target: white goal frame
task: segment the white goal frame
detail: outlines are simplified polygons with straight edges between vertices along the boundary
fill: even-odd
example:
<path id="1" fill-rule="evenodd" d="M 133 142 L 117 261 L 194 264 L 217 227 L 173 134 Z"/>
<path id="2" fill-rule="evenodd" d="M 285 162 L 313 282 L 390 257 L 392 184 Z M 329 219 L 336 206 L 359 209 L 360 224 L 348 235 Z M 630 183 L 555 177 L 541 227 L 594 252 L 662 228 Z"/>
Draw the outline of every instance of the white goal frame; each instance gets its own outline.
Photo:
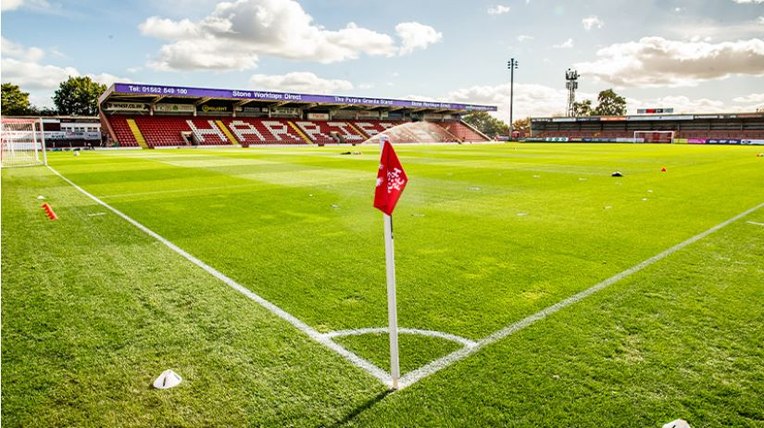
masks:
<path id="1" fill-rule="evenodd" d="M 43 122 L 41 118 L 34 119 L 28 118 L 16 118 L 2 117 L 1 121 L 2 125 L 2 129 L 0 133 L 0 166 L 3 168 L 24 166 L 47 165 L 47 159 L 45 139 L 43 127 Z"/>
<path id="2" fill-rule="evenodd" d="M 673 143 L 675 136 L 675 131 L 671 131 L 659 130 L 661 131 L 653 130 L 640 130 L 638 131 L 634 131 L 633 137 L 635 143 Z M 662 135 L 669 135 L 669 141 L 657 141 L 652 138 L 655 134 Z M 651 137 L 649 140 L 643 137 L 640 137 L 640 135 L 648 135 Z"/>

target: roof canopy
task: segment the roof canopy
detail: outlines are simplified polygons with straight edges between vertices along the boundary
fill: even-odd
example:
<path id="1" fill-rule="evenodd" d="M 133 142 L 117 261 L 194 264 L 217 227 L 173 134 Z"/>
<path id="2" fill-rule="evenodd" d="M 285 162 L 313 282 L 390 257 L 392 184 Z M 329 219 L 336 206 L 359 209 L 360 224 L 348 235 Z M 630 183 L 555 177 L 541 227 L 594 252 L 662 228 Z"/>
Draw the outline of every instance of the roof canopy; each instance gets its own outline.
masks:
<path id="1" fill-rule="evenodd" d="M 477 111 L 497 111 L 497 106 L 395 99 L 348 96 L 307 94 L 269 91 L 202 88 L 125 83 L 115 83 L 104 92 L 99 99 L 99 105 L 109 101 L 118 101 L 141 102 L 155 104 L 161 102 L 190 102 L 198 105 L 213 101 L 228 101 L 238 106 L 255 103 L 271 105 L 279 107 L 284 106 L 298 107 L 307 109 L 316 108 L 353 108 L 371 110 L 404 110 L 422 112 L 462 114 Z"/>

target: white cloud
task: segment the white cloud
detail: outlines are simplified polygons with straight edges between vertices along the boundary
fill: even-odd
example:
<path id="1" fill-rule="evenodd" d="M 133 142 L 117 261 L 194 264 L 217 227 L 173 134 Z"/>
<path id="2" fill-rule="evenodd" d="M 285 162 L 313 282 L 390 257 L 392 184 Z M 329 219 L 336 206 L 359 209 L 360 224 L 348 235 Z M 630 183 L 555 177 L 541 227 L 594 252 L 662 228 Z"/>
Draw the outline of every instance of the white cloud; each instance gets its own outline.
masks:
<path id="1" fill-rule="evenodd" d="M 686 96 L 666 96 L 657 98 L 640 100 L 631 98 L 627 98 L 628 114 L 637 114 L 637 109 L 646 108 L 673 108 L 675 113 L 720 113 L 734 111 L 740 111 L 740 109 L 735 109 L 727 105 L 722 101 L 705 98 L 692 99 Z"/>
<path id="2" fill-rule="evenodd" d="M 746 96 L 733 98 L 733 101 L 740 103 L 760 103 L 764 102 L 764 93 L 757 93 L 755 94 L 750 94 Z"/>
<path id="3" fill-rule="evenodd" d="M 21 45 L 11 41 L 3 37 L 0 37 L 0 51 L 2 51 L 3 56 L 29 61 L 38 61 L 43 58 L 45 52 L 41 49 L 36 47 L 26 48 Z"/>
<path id="4" fill-rule="evenodd" d="M 431 44 L 436 43 L 442 39 L 442 33 L 438 32 L 432 27 L 415 22 L 399 23 L 395 28 L 397 35 L 402 40 L 402 45 L 399 51 L 401 55 L 410 54 L 416 49 L 424 49 Z"/>
<path id="5" fill-rule="evenodd" d="M 0 10 L 4 11 L 11 10 L 15 10 L 19 8 L 23 4 L 23 0 L 3 0 L 0 4 Z"/>
<path id="6" fill-rule="evenodd" d="M 0 10 L 5 11 L 10 11 L 25 8 L 34 10 L 43 11 L 51 8 L 51 5 L 45 0 L 3 0 L 0 4 Z"/>
<path id="7" fill-rule="evenodd" d="M 564 49 L 572 48 L 574 45 L 573 39 L 569 38 L 564 42 L 560 44 L 557 44 L 553 45 L 553 48 Z"/>
<path id="8" fill-rule="evenodd" d="M 509 6 L 501 5 L 497 5 L 488 8 L 487 13 L 491 15 L 499 15 L 507 13 L 511 10 Z"/>
<path id="9" fill-rule="evenodd" d="M 514 88 L 514 97 L 513 120 L 529 117 L 536 117 L 563 114 L 566 108 L 567 96 L 567 90 L 552 88 L 543 85 L 515 83 Z M 475 86 L 456 90 L 449 93 L 441 100 L 444 101 L 496 105 L 499 109 L 494 115 L 507 123 L 509 120 L 510 83 L 493 86 Z M 592 95 L 580 93 L 579 95 L 584 97 Z"/>
<path id="10" fill-rule="evenodd" d="M 669 40 L 659 37 L 646 37 L 634 42 L 613 44 L 598 51 L 596 61 L 585 62 L 574 65 L 584 75 L 593 76 L 601 80 L 620 86 L 694 86 L 705 80 L 726 78 L 733 75 L 764 76 L 764 40 L 760 39 L 740 40 L 732 42 L 711 43 L 705 42 L 689 42 Z"/>
<path id="11" fill-rule="evenodd" d="M 630 114 L 635 114 L 638 108 L 674 108 L 674 113 L 719 113 L 742 112 L 751 112 L 755 111 L 757 107 L 761 107 L 764 100 L 764 94 L 754 94 L 750 96 L 733 98 L 731 103 L 725 102 L 717 99 L 701 98 L 691 98 L 681 95 L 674 95 L 642 100 L 627 98 L 627 103 Z"/>
<path id="12" fill-rule="evenodd" d="M 177 21 L 152 16 L 138 26 L 142 34 L 169 41 L 161 47 L 157 56 L 148 63 L 152 68 L 166 70 L 208 69 L 227 70 L 256 68 L 260 56 L 267 55 L 290 59 L 328 63 L 357 59 L 360 55 L 391 56 L 410 53 L 416 49 L 422 49 L 439 40 L 443 36 L 431 27 L 414 22 L 401 23 L 395 28 L 402 45 L 397 46 L 392 36 L 361 27 L 352 22 L 338 30 L 329 30 L 315 23 L 296 0 L 238 0 L 219 3 L 209 15 L 198 21 L 183 20 Z"/>
<path id="13" fill-rule="evenodd" d="M 55 88 L 70 75 L 79 75 L 76 69 L 69 67 L 63 67 L 40 64 L 45 55 L 42 49 L 35 47 L 26 47 L 3 37 L 0 41 L 0 48 L 3 54 L 1 63 L 2 67 L 2 82 L 11 82 L 25 89 Z"/>
<path id="14" fill-rule="evenodd" d="M 701 41 L 710 42 L 714 39 L 710 36 L 702 37 L 697 35 L 692 37 L 688 40 L 691 42 L 699 42 Z"/>
<path id="15" fill-rule="evenodd" d="M 181 40 L 171 44 L 162 46 L 157 59 L 149 61 L 148 66 L 160 70 L 199 69 L 212 69 L 223 70 L 240 69 L 238 70 L 257 68 L 258 54 L 241 50 L 237 44 L 211 38 L 204 38 L 197 40 Z"/>
<path id="16" fill-rule="evenodd" d="M 178 38 L 201 36 L 199 27 L 188 19 L 184 19 L 180 21 L 174 21 L 157 17 L 150 17 L 139 25 L 139 30 L 145 35 L 168 40 L 172 40 Z"/>
<path id="17" fill-rule="evenodd" d="M 345 80 L 329 79 L 323 79 L 310 72 L 293 72 L 282 75 L 272 75 L 256 74 L 251 76 L 249 81 L 253 88 L 306 93 L 337 93 L 352 90 L 354 86 L 351 82 Z"/>
<path id="18" fill-rule="evenodd" d="M 741 4 L 750 4 L 754 3 L 758 4 L 759 3 L 764 3 L 764 0 L 732 0 L 736 3 Z"/>
<path id="19" fill-rule="evenodd" d="M 52 89 L 57 87 L 61 82 L 66 80 L 70 76 L 77 76 L 81 74 L 73 67 L 62 67 L 50 65 L 45 65 L 34 62 L 20 60 L 12 58 L 3 58 L 1 62 L 3 71 L 2 78 L 3 82 L 11 82 L 25 89 Z"/>
<path id="20" fill-rule="evenodd" d="M 517 40 L 520 42 L 534 40 L 534 37 L 529 35 L 523 35 L 525 34 L 517 36 Z"/>
<path id="21" fill-rule="evenodd" d="M 604 26 L 604 22 L 598 17 L 593 15 L 582 19 L 582 24 L 585 30 L 589 31 L 594 28 L 600 29 Z"/>
<path id="22" fill-rule="evenodd" d="M 41 49 L 34 47 L 27 48 L 2 37 L 1 44 L 3 55 L 0 65 L 2 69 L 2 82 L 9 82 L 19 86 L 25 91 L 30 92 L 30 101 L 34 104 L 40 106 L 52 106 L 51 98 L 53 90 L 57 89 L 61 82 L 66 81 L 69 77 L 88 76 L 95 81 L 108 86 L 117 81 L 130 83 L 130 79 L 119 77 L 106 73 L 94 74 L 82 73 L 73 67 L 52 65 L 42 63 L 46 53 Z"/>
<path id="23" fill-rule="evenodd" d="M 12 58 L 3 58 L 1 61 L 3 71 L 2 82 L 10 82 L 23 88 L 31 90 L 38 89 L 56 89 L 62 81 L 66 81 L 69 77 L 88 76 L 93 80 L 108 86 L 115 82 L 130 82 L 130 79 L 115 76 L 107 73 L 93 74 L 87 73 L 83 74 L 73 67 L 63 67 L 52 65 L 42 64 L 35 62 L 25 61 Z"/>

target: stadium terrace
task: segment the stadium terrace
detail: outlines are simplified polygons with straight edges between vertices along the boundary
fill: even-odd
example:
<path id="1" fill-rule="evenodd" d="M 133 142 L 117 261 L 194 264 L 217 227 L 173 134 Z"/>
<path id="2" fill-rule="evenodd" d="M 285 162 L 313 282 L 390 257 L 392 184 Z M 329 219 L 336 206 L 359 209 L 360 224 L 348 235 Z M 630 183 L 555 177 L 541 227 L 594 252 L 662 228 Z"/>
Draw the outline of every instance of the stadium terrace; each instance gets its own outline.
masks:
<path id="1" fill-rule="evenodd" d="M 294 144 L 360 143 L 382 132 L 392 132 L 397 142 L 483 142 L 491 139 L 461 119 L 463 114 L 477 111 L 496 112 L 497 106 L 380 98 L 307 94 L 282 92 L 115 83 L 99 97 L 99 113 L 103 132 L 109 145 L 124 147 L 198 146 L 207 145 Z M 414 122 L 423 122 L 404 130 L 390 130 L 399 125 Z"/>

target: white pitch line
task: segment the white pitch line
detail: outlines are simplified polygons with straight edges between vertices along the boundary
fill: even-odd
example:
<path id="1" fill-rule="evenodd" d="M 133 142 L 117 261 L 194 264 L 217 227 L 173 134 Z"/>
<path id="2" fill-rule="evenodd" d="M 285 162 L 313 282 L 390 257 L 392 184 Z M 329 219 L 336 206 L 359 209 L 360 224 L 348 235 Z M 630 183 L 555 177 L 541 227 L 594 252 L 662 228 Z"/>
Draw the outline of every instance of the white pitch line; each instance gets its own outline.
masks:
<path id="1" fill-rule="evenodd" d="M 764 226 L 764 223 L 757 222 L 751 221 L 747 221 L 747 223 L 754 225 L 760 226 Z"/>
<path id="2" fill-rule="evenodd" d="M 591 295 L 655 263 L 742 218 L 764 207 L 764 202 L 733 217 L 658 254 L 583 291 L 561 301 L 506 327 L 478 341 L 475 346 L 461 349 L 406 374 L 399 381 L 399 388 L 402 389 L 415 383 L 422 379 L 435 373 L 475 353 L 479 350 L 509 336 L 566 307 L 578 302 Z"/>
<path id="3" fill-rule="evenodd" d="M 356 366 L 364 370 L 385 384 L 390 384 L 392 380 L 390 375 L 373 364 L 331 340 L 328 336 L 319 332 L 292 315 L 238 283 L 232 279 L 182 249 L 163 237 L 85 190 L 61 174 L 49 165 L 48 167 L 51 171 L 73 187 L 97 203 L 101 205 L 148 235 L 152 237 L 208 273 L 246 296 L 277 316 L 288 322 L 317 342 L 334 351 Z"/>
<path id="4" fill-rule="evenodd" d="M 440 338 L 458 343 L 466 347 L 471 347 L 476 345 L 476 342 L 463 337 L 443 332 L 431 330 L 427 330 L 408 328 L 399 328 L 399 333 L 417 335 Z M 366 328 L 346 330 L 334 331 L 324 335 L 330 338 L 352 336 L 356 336 L 368 334 L 385 334 L 389 332 L 388 327 L 378 327 L 374 328 Z"/>

